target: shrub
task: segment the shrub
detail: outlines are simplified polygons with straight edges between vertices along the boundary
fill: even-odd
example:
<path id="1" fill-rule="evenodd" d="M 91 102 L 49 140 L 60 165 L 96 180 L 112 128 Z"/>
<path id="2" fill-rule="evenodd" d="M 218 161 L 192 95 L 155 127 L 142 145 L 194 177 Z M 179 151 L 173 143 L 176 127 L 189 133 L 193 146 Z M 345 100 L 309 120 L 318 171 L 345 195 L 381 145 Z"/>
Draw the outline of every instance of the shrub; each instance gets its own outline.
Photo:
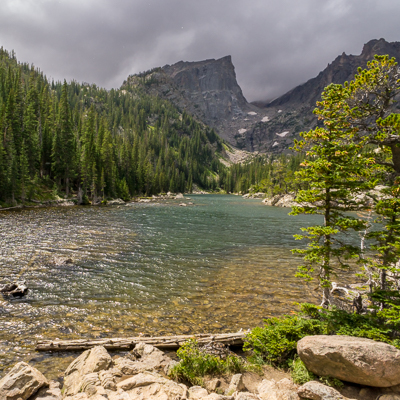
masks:
<path id="1" fill-rule="evenodd" d="M 203 386 L 203 382 L 202 377 L 212 374 L 235 373 L 242 371 L 246 369 L 245 361 L 241 358 L 233 354 L 229 354 L 224 360 L 214 355 L 209 354 L 199 348 L 198 342 L 194 339 L 191 339 L 180 347 L 177 354 L 180 359 L 180 362 L 172 368 L 169 374 L 171 378 L 182 381 L 186 380 L 192 383 L 190 384 Z"/>
<path id="2" fill-rule="evenodd" d="M 256 327 L 246 336 L 244 349 L 252 352 L 251 361 L 260 364 L 264 363 L 285 368 L 289 367 L 297 352 L 297 342 L 305 336 L 314 335 L 346 335 L 367 338 L 391 344 L 400 348 L 400 340 L 395 338 L 397 333 L 385 324 L 382 319 L 373 314 L 363 315 L 348 312 L 334 308 L 327 310 L 315 305 L 305 303 L 301 305 L 301 311 L 298 315 L 266 319 L 263 327 Z"/>
<path id="3" fill-rule="evenodd" d="M 297 342 L 305 336 L 313 335 L 326 334 L 326 324 L 316 319 L 309 319 L 298 316 L 285 316 L 281 318 L 273 318 L 266 320 L 264 327 L 256 327 L 246 336 L 244 350 L 249 350 L 252 352 L 251 361 L 260 364 L 266 363 L 279 367 L 288 367 L 297 352 Z"/>

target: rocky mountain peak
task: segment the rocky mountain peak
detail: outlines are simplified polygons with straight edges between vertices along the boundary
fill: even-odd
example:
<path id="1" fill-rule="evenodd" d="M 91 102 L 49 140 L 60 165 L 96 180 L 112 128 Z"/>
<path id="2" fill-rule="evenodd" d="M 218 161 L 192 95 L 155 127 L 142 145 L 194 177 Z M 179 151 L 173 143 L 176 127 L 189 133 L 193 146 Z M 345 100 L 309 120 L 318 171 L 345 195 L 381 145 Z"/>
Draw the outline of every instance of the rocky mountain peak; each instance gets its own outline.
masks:
<path id="1" fill-rule="evenodd" d="M 230 55 L 217 59 L 210 59 L 202 61 L 192 62 L 180 61 L 172 65 L 167 65 L 149 72 L 145 78 L 146 83 L 145 87 L 148 92 L 169 100 L 181 109 L 185 110 L 193 115 L 199 120 L 215 129 L 219 135 L 233 145 L 237 146 L 243 135 L 257 120 L 258 108 L 248 103 L 244 96 L 240 87 L 237 83 L 235 69 Z M 128 84 L 139 85 L 141 80 L 136 76 L 132 76 L 128 78 Z"/>

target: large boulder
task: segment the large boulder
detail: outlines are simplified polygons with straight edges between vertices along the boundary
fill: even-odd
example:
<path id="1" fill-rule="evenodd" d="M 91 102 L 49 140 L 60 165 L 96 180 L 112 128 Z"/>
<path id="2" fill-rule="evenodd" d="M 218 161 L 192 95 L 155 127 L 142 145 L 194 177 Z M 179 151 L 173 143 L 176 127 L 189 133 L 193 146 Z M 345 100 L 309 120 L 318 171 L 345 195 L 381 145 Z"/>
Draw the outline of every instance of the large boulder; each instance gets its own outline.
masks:
<path id="1" fill-rule="evenodd" d="M 72 396 L 77 394 L 81 389 L 83 381 L 86 375 L 106 370 L 110 367 L 112 360 L 106 349 L 102 346 L 96 346 L 91 349 L 86 351 L 71 363 L 65 372 L 64 385 L 64 396 Z M 92 377 L 96 382 L 98 381 Z"/>
<path id="2" fill-rule="evenodd" d="M 319 335 L 305 337 L 298 342 L 297 349 L 299 356 L 306 366 L 308 370 L 320 376 L 329 376 L 342 380 L 363 385 L 378 387 L 388 387 L 396 385 L 400 383 L 400 351 L 391 345 L 369 339 L 346 336 L 335 336 Z"/>
<path id="3" fill-rule="evenodd" d="M 42 386 L 48 386 L 48 381 L 41 372 L 24 362 L 18 362 L 7 375 L 0 380 L 0 400 L 25 400 L 37 392 Z"/>

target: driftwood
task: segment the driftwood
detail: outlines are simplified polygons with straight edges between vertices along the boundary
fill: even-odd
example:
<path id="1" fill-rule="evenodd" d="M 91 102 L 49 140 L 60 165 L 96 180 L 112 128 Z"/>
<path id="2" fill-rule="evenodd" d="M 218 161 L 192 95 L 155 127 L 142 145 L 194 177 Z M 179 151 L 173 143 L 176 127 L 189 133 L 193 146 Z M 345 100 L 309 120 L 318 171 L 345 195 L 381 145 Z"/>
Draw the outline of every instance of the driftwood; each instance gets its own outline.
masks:
<path id="1" fill-rule="evenodd" d="M 178 335 L 174 336 L 148 337 L 115 338 L 89 339 L 65 340 L 54 340 L 56 341 L 46 340 L 37 342 L 36 347 L 36 351 L 73 351 L 90 349 L 95 346 L 103 346 L 107 349 L 112 350 L 126 350 L 133 349 L 137 343 L 143 343 L 150 344 L 161 349 L 178 349 L 183 343 L 192 338 L 196 338 L 199 344 L 214 342 L 237 346 L 242 345 L 244 340 L 245 332 L 239 332 L 235 333 L 213 334 Z"/>

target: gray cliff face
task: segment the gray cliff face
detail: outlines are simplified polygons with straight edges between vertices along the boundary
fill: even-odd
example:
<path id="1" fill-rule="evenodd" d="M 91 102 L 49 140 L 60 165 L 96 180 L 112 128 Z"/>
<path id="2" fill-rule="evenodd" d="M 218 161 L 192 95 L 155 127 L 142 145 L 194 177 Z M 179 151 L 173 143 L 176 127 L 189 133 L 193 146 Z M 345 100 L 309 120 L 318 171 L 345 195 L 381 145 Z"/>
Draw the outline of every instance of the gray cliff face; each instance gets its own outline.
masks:
<path id="1" fill-rule="evenodd" d="M 353 79 L 358 67 L 365 68 L 368 61 L 372 60 L 375 54 L 388 54 L 400 61 L 400 42 L 387 42 L 383 39 L 369 41 L 365 44 L 360 55 L 348 55 L 344 53 L 338 57 L 314 78 L 288 92 L 282 96 L 269 103 L 258 102 L 253 104 L 247 102 L 237 81 L 231 57 L 227 56 L 217 60 L 213 59 L 197 62 L 180 62 L 150 71 L 145 74 L 130 76 L 126 84 L 133 86 L 141 86 L 149 93 L 170 101 L 180 109 L 191 114 L 200 121 L 215 129 L 222 138 L 235 147 L 253 152 L 272 153 L 289 152 L 294 140 L 299 138 L 299 133 L 315 128 L 317 120 L 312 112 L 325 87 L 331 83 L 342 84 Z"/>
<path id="2" fill-rule="evenodd" d="M 375 54 L 382 55 L 388 54 L 400 61 L 400 42 L 389 43 L 383 39 L 369 41 L 365 44 L 360 55 L 348 55 L 344 53 L 338 57 L 314 78 L 288 92 L 282 96 L 267 104 L 257 103 L 270 117 L 270 121 L 253 126 L 247 133 L 247 140 L 259 143 L 258 147 L 261 151 L 284 152 L 293 144 L 293 139 L 298 138 L 300 132 L 307 131 L 316 127 L 318 121 L 313 113 L 317 101 L 321 99 L 321 94 L 325 87 L 332 83 L 339 84 L 352 80 L 357 72 L 358 67 L 366 68 L 368 61 L 372 60 Z M 279 132 L 287 132 L 283 137 Z"/>
<path id="3" fill-rule="evenodd" d="M 162 67 L 148 73 L 145 78 L 145 89 L 151 94 L 159 96 L 170 101 L 180 109 L 192 114 L 200 121 L 215 129 L 217 133 L 231 145 L 252 151 L 245 134 L 254 124 L 262 119 L 259 114 L 259 108 L 247 102 L 237 81 L 234 67 L 230 55 L 217 60 L 213 59 L 197 62 L 185 62 L 181 61 L 175 64 Z M 137 75 L 128 78 L 127 84 L 135 86 L 140 84 L 140 79 Z"/>
<path id="4" fill-rule="evenodd" d="M 184 97 L 191 102 L 198 105 L 206 120 L 205 122 L 212 126 L 217 126 L 221 119 L 226 120 L 241 117 L 251 108 L 244 97 L 241 89 L 237 83 L 233 64 L 229 55 L 218 60 L 209 60 L 198 62 L 179 62 L 171 66 L 167 65 L 161 69 L 170 77 L 178 88 L 184 91 Z"/>
<path id="5" fill-rule="evenodd" d="M 372 40 L 365 44 L 361 54 L 357 56 L 343 54 L 339 56 L 324 70 L 316 77 L 303 84 L 298 86 L 282 96 L 268 104 L 267 107 L 282 106 L 288 107 L 289 106 L 295 107 L 301 104 L 314 107 L 317 100 L 319 100 L 321 93 L 327 85 L 333 83 L 338 84 L 342 84 L 346 81 L 352 80 L 357 72 L 358 67 L 366 68 L 367 62 L 372 60 L 375 54 L 382 55 L 388 54 L 389 56 L 400 60 L 400 42 L 387 42 L 383 39 L 378 40 Z"/>

